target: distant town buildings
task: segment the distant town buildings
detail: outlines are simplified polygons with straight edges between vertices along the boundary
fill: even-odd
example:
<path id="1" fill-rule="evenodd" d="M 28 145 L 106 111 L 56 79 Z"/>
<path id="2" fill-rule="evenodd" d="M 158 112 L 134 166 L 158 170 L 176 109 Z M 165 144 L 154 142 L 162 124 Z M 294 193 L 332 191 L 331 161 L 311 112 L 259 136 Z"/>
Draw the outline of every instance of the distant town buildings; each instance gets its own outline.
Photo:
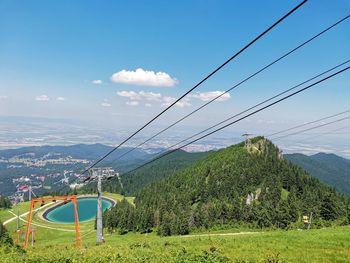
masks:
<path id="1" fill-rule="evenodd" d="M 90 161 L 85 159 L 76 159 L 70 156 L 65 157 L 60 154 L 54 153 L 49 153 L 39 158 L 35 158 L 35 154 L 27 153 L 22 155 L 14 156 L 8 159 L 1 157 L 0 159 L 0 163 L 6 164 L 7 169 L 13 169 L 14 173 L 16 173 L 16 169 L 21 168 L 29 168 L 28 174 L 19 176 L 13 176 L 12 182 L 16 189 L 16 191 L 9 198 L 14 202 L 22 201 L 27 198 L 27 195 L 31 188 L 33 192 L 39 192 L 43 190 L 51 189 L 55 185 L 69 185 L 70 179 L 74 178 L 74 180 L 82 176 L 72 170 L 64 169 L 67 166 L 81 164 L 85 165 L 90 163 Z M 84 184 L 71 184 L 70 188 L 80 188 Z"/>
<path id="2" fill-rule="evenodd" d="M 7 160 L 7 161 L 2 159 L 2 162 L 6 162 L 10 164 L 22 164 L 28 167 L 43 167 L 47 165 L 61 165 L 80 164 L 78 163 L 84 164 L 88 164 L 89 162 L 88 160 L 82 159 L 75 159 L 70 156 L 66 157 L 60 157 L 55 159 L 49 158 L 51 159 L 44 159 L 44 157 L 37 159 L 36 158 L 20 157 L 15 156 Z M 12 167 L 8 166 L 8 168 L 14 168 L 16 167 Z"/>

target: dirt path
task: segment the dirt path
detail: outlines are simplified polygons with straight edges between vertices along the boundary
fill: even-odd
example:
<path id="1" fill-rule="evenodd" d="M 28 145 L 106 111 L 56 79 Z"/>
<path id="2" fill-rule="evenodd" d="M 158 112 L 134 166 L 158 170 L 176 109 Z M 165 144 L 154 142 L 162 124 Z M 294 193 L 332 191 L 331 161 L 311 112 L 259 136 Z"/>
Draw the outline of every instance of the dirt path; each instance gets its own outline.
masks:
<path id="1" fill-rule="evenodd" d="M 14 217 L 9 219 L 4 222 L 3 221 L 3 225 L 5 225 L 17 219 L 17 215 L 11 210 L 8 210 L 8 212 L 14 215 Z M 33 210 L 33 212 L 35 212 L 46 207 L 53 204 L 49 203 L 47 204 L 46 204 L 38 208 Z M 20 218 L 25 216 L 29 214 L 29 211 L 22 214 L 18 216 L 20 217 Z"/>
<path id="2" fill-rule="evenodd" d="M 264 233 L 265 232 L 237 232 L 235 233 L 218 233 L 208 234 L 204 234 L 184 235 L 180 237 L 184 238 L 199 237 L 203 237 L 220 236 L 230 236 L 247 235 L 252 235 Z"/>
<path id="3" fill-rule="evenodd" d="M 57 228 L 48 226 L 35 223 L 31 222 L 33 223 L 30 224 L 35 226 L 44 228 L 54 230 L 66 232 L 75 232 L 75 229 L 71 229 Z M 23 219 L 20 215 L 20 220 L 26 223 L 27 223 L 27 220 Z M 82 232 L 81 230 L 80 232 Z"/>
<path id="4" fill-rule="evenodd" d="M 36 226 L 39 227 L 45 228 L 53 230 L 61 231 L 66 232 L 75 232 L 75 230 L 74 229 L 70 229 L 58 228 L 48 226 L 35 223 L 32 222 L 31 224 Z M 15 216 L 7 220 L 2 224 L 5 225 L 17 219 L 18 216 L 12 211 L 10 210 L 7 211 L 13 215 Z M 27 220 L 26 220 L 21 217 L 24 217 L 28 215 L 29 213 L 29 211 L 24 213 L 20 215 L 19 214 L 19 219 L 24 222 L 27 223 Z M 53 205 L 50 203 L 47 204 L 32 211 L 35 212 L 39 210 L 43 209 L 48 206 Z M 82 232 L 81 230 L 80 232 Z"/>

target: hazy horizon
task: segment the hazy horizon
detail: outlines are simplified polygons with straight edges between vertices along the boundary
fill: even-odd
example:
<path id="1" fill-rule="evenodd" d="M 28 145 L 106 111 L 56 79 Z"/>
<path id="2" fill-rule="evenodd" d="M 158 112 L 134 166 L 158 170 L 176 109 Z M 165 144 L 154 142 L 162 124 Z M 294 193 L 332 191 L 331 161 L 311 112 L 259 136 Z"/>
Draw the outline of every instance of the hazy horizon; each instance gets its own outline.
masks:
<path id="1" fill-rule="evenodd" d="M 294 0 L 282 2 L 276 5 L 275 1 L 254 2 L 255 9 L 249 1 L 235 3 L 231 1 L 207 2 L 194 1 L 137 3 L 129 2 L 122 5 L 111 1 L 103 5 L 78 1 L 74 4 L 42 1 L 32 2 L 4 1 L 0 2 L 0 31 L 2 38 L 0 45 L 0 147 L 14 147 L 45 143 L 54 144 L 97 142 L 115 145 L 143 125 L 206 75 L 300 2 Z M 348 59 L 349 36 L 347 32 L 349 21 L 344 22 L 250 80 L 150 142 L 146 147 L 160 147 L 183 139 L 303 81 Z M 128 143 L 134 145 L 187 114 L 345 16 L 350 6 L 349 1 L 310 1 L 211 78 Z M 243 133 L 265 135 L 349 109 L 349 73 L 346 72 L 309 90 L 234 125 L 200 142 L 198 148 L 222 147 L 239 141 Z M 318 129 L 313 132 L 289 137 L 277 142 L 283 151 L 310 153 L 318 151 L 333 152 L 350 158 L 349 120 Z M 336 129 L 342 129 L 342 133 L 327 135 L 323 134 Z"/>

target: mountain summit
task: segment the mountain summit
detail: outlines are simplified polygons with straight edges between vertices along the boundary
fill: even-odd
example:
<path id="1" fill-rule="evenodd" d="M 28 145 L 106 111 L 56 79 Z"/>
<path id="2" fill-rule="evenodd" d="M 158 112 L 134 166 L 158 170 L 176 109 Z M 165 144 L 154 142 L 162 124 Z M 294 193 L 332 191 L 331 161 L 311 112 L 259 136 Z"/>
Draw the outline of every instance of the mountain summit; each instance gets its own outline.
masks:
<path id="1" fill-rule="evenodd" d="M 331 188 L 325 185 L 302 169 L 283 159 L 278 148 L 269 141 L 262 137 L 257 137 L 245 143 L 241 143 L 213 153 L 190 166 L 168 177 L 145 186 L 136 196 L 135 207 L 123 201 L 105 215 L 105 225 L 111 229 L 116 228 L 123 232 L 131 230 L 146 232 L 156 228 L 160 235 L 185 234 L 196 228 L 209 228 L 217 226 L 232 226 L 240 224 L 256 227 L 277 227 L 281 228 L 302 227 L 302 216 L 312 214 L 314 226 L 323 226 L 333 222 L 344 223 L 349 221 L 347 209 L 349 200 Z"/>

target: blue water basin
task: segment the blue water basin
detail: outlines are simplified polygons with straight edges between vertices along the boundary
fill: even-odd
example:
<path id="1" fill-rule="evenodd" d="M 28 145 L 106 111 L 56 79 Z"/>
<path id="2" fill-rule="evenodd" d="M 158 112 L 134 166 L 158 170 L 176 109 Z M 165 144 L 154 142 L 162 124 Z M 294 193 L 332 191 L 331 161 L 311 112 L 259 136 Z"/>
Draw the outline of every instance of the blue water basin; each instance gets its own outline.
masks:
<path id="1" fill-rule="evenodd" d="M 44 212 L 43 217 L 47 220 L 52 222 L 61 223 L 74 223 L 74 207 L 72 202 L 56 206 L 51 208 Z M 90 220 L 94 220 L 96 218 L 97 204 L 97 197 L 84 197 L 77 199 L 78 208 L 79 222 L 85 222 Z M 103 211 L 113 206 L 114 202 L 108 199 L 102 198 L 102 205 Z"/>

